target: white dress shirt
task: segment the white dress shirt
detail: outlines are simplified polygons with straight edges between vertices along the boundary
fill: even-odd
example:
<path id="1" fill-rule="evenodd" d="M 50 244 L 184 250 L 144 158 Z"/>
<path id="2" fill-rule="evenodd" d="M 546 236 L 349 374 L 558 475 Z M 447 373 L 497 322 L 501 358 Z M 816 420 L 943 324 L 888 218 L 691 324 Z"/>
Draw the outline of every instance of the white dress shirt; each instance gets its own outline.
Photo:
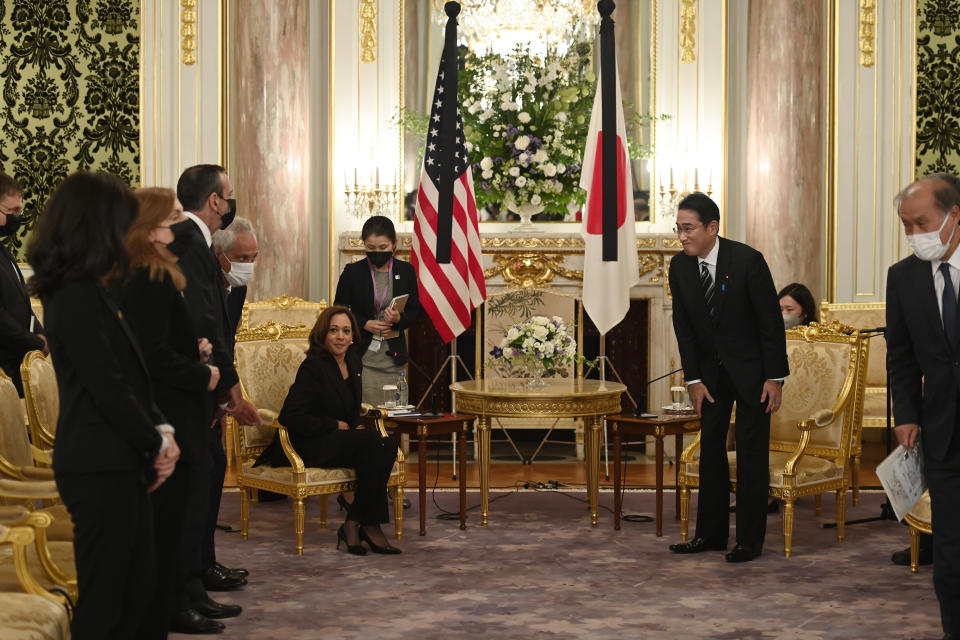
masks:
<path id="1" fill-rule="evenodd" d="M 186 217 L 194 222 L 199 228 L 205 240 L 208 247 L 212 246 L 212 236 L 209 228 L 206 223 L 193 213 L 188 211 L 184 211 Z"/>

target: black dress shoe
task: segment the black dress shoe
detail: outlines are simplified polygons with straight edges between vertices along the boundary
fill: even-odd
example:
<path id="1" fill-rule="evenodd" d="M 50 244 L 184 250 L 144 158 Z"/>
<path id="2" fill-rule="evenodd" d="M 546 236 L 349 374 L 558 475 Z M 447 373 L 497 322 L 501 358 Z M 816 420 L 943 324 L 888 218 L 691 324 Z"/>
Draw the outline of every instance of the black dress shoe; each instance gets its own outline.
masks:
<path id="1" fill-rule="evenodd" d="M 181 611 L 174 615 L 170 622 L 170 631 L 183 634 L 219 634 L 225 629 L 225 625 L 209 618 L 203 615 L 194 609 L 187 609 Z"/>
<path id="2" fill-rule="evenodd" d="M 229 569 L 227 569 L 221 565 L 216 565 L 204 570 L 201 576 L 203 584 L 207 591 L 228 591 L 237 589 L 247 584 L 246 578 L 242 577 L 235 577 L 228 574 Z"/>
<path id="3" fill-rule="evenodd" d="M 902 566 L 910 566 L 910 549 L 908 546 L 906 549 L 892 553 L 891 560 L 894 564 Z M 921 547 L 918 552 L 918 565 L 927 565 L 932 564 L 932 549 Z"/>
<path id="4" fill-rule="evenodd" d="M 202 615 L 212 619 L 220 619 L 240 616 L 242 609 L 239 605 L 234 605 L 219 603 L 207 597 L 206 601 L 195 606 L 196 611 Z"/>
<path id="5" fill-rule="evenodd" d="M 245 569 L 241 568 L 228 568 L 218 562 L 213 566 L 222 571 L 230 577 L 235 578 L 245 578 L 249 576 L 249 571 Z"/>
<path id="6" fill-rule="evenodd" d="M 721 551 L 727 549 L 727 543 L 709 540 L 699 537 L 695 537 L 692 541 L 673 544 L 669 546 L 670 551 L 680 554 L 691 554 L 714 550 Z"/>
<path id="7" fill-rule="evenodd" d="M 762 554 L 760 550 L 748 545 L 739 543 L 725 556 L 727 562 L 735 563 L 751 561 Z"/>

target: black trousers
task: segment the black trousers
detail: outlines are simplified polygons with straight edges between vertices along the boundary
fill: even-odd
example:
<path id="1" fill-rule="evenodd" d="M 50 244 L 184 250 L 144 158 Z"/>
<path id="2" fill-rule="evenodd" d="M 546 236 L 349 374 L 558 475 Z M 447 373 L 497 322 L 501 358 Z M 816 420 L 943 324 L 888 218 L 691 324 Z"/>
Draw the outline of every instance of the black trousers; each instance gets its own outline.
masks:
<path id="1" fill-rule="evenodd" d="M 204 525 L 201 549 L 201 569 L 211 568 L 216 564 L 215 537 L 216 526 L 218 520 L 227 462 L 221 435 L 222 420 L 219 424 L 208 430 L 208 449 L 210 457 L 210 465 L 209 494 L 206 519 Z"/>
<path id="2" fill-rule="evenodd" d="M 208 596 L 201 579 L 202 565 L 201 561 L 210 492 L 209 483 L 211 477 L 210 458 L 202 451 L 187 462 L 178 462 L 178 468 L 182 466 L 187 476 L 187 489 L 183 521 L 180 533 L 181 537 L 181 551 L 178 567 L 177 589 L 170 610 L 171 614 L 190 608 L 206 600 Z"/>
<path id="3" fill-rule="evenodd" d="M 729 470 L 726 443 L 733 403 L 737 406 L 735 428 L 737 458 L 736 525 L 736 542 L 750 546 L 757 550 L 761 549 L 765 538 L 769 481 L 769 449 L 770 417 L 759 403 L 759 398 L 744 398 L 740 396 L 725 369 L 721 366 L 718 389 L 708 389 L 716 402 L 712 403 L 705 400 L 702 407 L 699 497 L 697 511 L 696 536 L 723 543 L 727 541 L 729 533 Z"/>
<path id="4" fill-rule="evenodd" d="M 155 579 L 156 561 L 152 506 L 139 472 L 115 472 L 111 473 L 57 473 L 56 480 L 61 497 L 74 522 L 74 544 L 79 596 L 72 627 L 72 637 L 76 640 L 137 639 L 139 629 L 145 618 L 148 605 L 155 596 Z"/>
<path id="5" fill-rule="evenodd" d="M 944 632 L 960 638 L 960 416 L 958 416 L 950 448 L 945 455 L 938 455 L 942 460 L 935 460 L 925 448 L 924 453 L 925 474 L 931 498 L 933 541 L 933 578 L 935 591 L 940 604 L 942 625 Z"/>
<path id="6" fill-rule="evenodd" d="M 387 489 L 386 485 L 396 458 L 398 447 L 392 439 L 381 437 L 379 431 L 371 428 L 363 429 L 337 430 L 311 442 L 309 447 L 303 451 L 298 450 L 307 466 L 354 468 L 357 476 L 357 487 L 353 503 L 348 508 L 347 519 L 357 521 L 362 525 L 375 525 L 389 522 Z"/>

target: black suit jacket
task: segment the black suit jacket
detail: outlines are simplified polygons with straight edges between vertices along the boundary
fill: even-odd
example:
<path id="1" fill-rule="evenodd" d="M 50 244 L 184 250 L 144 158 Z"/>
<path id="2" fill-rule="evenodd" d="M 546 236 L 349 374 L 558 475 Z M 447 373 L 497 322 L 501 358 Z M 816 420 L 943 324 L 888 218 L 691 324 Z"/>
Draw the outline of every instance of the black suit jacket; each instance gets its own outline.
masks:
<path id="1" fill-rule="evenodd" d="M 209 424 L 205 419 L 212 407 L 206 388 L 210 378 L 210 369 L 199 360 L 198 339 L 181 293 L 177 290 L 168 274 L 164 273 L 162 280 L 152 280 L 146 267 L 135 271 L 121 292 L 121 303 L 127 318 L 136 332 L 147 367 L 153 382 L 157 405 L 176 430 L 175 438 L 181 449 L 181 459 L 185 461 L 198 460 L 197 456 L 206 454 L 207 431 Z"/>
<path id="2" fill-rule="evenodd" d="M 225 393 L 240 380 L 234 367 L 233 342 L 229 329 L 230 323 L 228 318 L 225 287 L 221 268 L 212 248 L 208 246 L 199 228 L 194 224 L 193 231 L 183 242 L 189 247 L 180 257 L 179 264 L 187 279 L 184 297 L 197 334 L 209 340 L 213 347 L 212 363 L 219 367 L 221 378 L 216 391 Z"/>
<path id="3" fill-rule="evenodd" d="M 23 394 L 20 366 L 24 357 L 29 351 L 43 349 L 43 342 L 36 334 L 43 333 L 42 327 L 36 318 L 24 289 L 24 281 L 19 268 L 8 248 L 0 242 L 0 367 L 12 380 L 22 398 Z M 30 331 L 31 318 L 34 322 L 34 331 Z"/>
<path id="4" fill-rule="evenodd" d="M 946 338 L 935 290 L 931 264 L 912 255 L 891 266 L 888 271 L 886 300 L 887 346 L 887 361 L 895 424 L 920 424 L 924 455 L 942 461 L 957 430 L 957 402 L 960 391 L 960 348 L 952 349 Z"/>
<path id="5" fill-rule="evenodd" d="M 374 336 L 363 328 L 367 321 L 375 319 L 374 289 L 368 259 L 346 265 L 337 284 L 334 304 L 349 307 L 355 315 L 360 326 L 361 334 L 359 345 L 359 354 L 365 354 Z M 409 296 L 399 322 L 392 326 L 401 332 L 398 337 L 387 340 L 387 352 L 397 364 L 405 364 L 408 359 L 407 347 L 403 331 L 410 327 L 419 315 L 420 309 L 416 272 L 410 263 L 394 258 L 393 271 L 393 297 L 408 294 Z"/>
<path id="6" fill-rule="evenodd" d="M 729 374 L 741 397 L 759 406 L 763 383 L 767 380 L 786 377 L 789 373 L 782 317 L 774 284 L 768 267 L 761 253 L 744 244 L 718 237 L 719 244 L 715 282 L 716 292 L 716 317 L 712 322 L 708 317 L 699 275 L 699 258 L 681 253 L 671 258 L 669 281 L 673 298 L 673 321 L 686 380 L 701 379 L 712 393 L 716 393 L 721 363 Z"/>
<path id="7" fill-rule="evenodd" d="M 240 287 L 232 287 L 226 298 L 230 337 L 235 338 L 236 333 L 242 316 L 242 310 L 247 293 L 247 285 Z"/>
<path id="8" fill-rule="evenodd" d="M 360 415 L 362 387 L 361 380 L 362 365 L 354 345 L 346 356 L 352 396 L 347 396 L 341 392 L 344 384 L 340 369 L 333 357 L 328 355 L 308 355 L 299 368 L 295 381 L 290 389 L 278 418 L 279 422 L 288 429 L 292 445 L 309 465 L 310 454 L 321 442 L 323 437 L 338 430 L 337 421 L 344 421 L 353 428 L 361 424 Z M 266 464 L 272 466 L 289 466 L 277 436 L 258 459 L 257 464 Z"/>
<path id="9" fill-rule="evenodd" d="M 59 389 L 60 410 L 53 456 L 54 469 L 58 473 L 84 472 L 89 473 L 142 470 L 149 476 L 162 439 L 154 427 L 167 421 L 155 406 L 150 379 L 133 330 L 127 324 L 117 306 L 100 284 L 92 280 L 75 280 L 49 295 L 43 301 L 48 338 Z"/>

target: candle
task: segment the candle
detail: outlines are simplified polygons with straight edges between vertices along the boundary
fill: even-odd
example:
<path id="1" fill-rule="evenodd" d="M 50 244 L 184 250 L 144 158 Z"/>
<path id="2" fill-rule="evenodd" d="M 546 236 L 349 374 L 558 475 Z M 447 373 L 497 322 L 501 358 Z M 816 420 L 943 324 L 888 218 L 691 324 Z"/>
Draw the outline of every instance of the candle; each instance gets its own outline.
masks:
<path id="1" fill-rule="evenodd" d="M 698 168 L 695 168 L 694 187 L 696 189 L 700 188 L 699 187 L 698 172 Z"/>
<path id="2" fill-rule="evenodd" d="M 357 187 L 358 185 L 358 171 L 356 167 L 354 169 L 354 186 Z"/>
<path id="3" fill-rule="evenodd" d="M 378 187 L 379 185 L 379 167 L 377 167 L 375 171 L 375 183 Z"/>
<path id="4" fill-rule="evenodd" d="M 673 169 L 671 166 L 670 171 L 670 186 L 672 187 L 674 184 L 674 176 Z"/>

